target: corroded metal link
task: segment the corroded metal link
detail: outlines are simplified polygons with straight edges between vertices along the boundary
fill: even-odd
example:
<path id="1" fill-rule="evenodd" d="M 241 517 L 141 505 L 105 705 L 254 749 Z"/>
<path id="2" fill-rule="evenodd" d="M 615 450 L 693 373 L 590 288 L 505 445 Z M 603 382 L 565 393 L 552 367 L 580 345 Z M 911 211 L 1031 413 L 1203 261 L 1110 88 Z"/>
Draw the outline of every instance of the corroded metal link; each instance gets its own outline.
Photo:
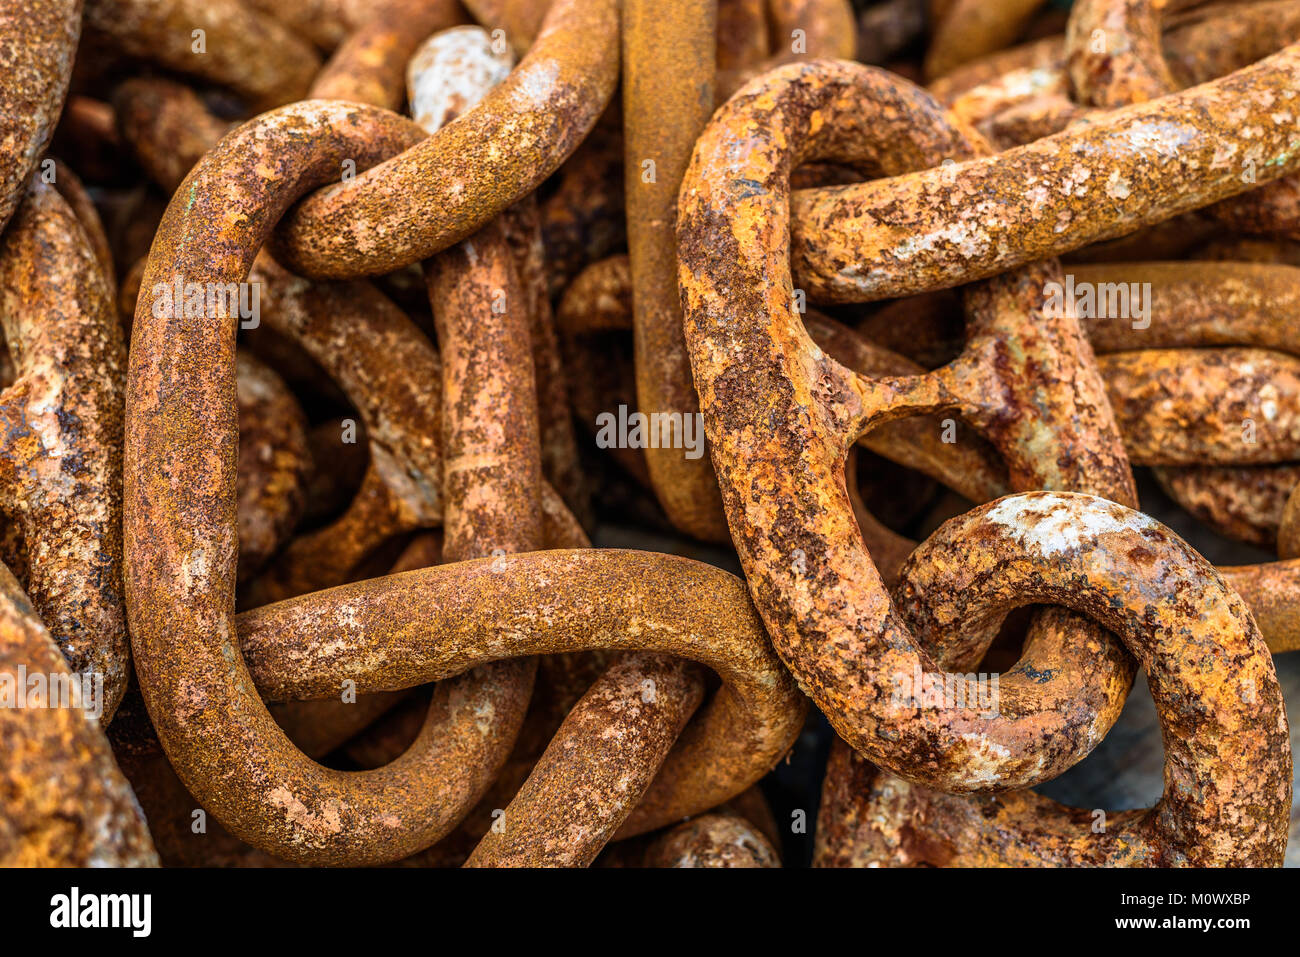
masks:
<path id="1" fill-rule="evenodd" d="M 766 0 L 771 52 L 765 59 L 741 68 L 720 71 L 716 78 L 715 103 L 719 104 L 746 83 L 755 77 L 784 64 L 824 57 L 842 59 L 853 59 L 856 51 L 856 28 L 852 5 L 844 0 Z"/>
<path id="2" fill-rule="evenodd" d="M 240 581 L 248 580 L 289 539 L 303 509 L 307 474 L 311 464 L 304 413 L 282 379 L 272 370 L 243 349 L 236 353 L 236 398 L 238 406 L 239 457 L 237 477 L 237 503 L 239 554 L 238 572 Z"/>
<path id="3" fill-rule="evenodd" d="M 170 196 L 197 161 L 229 131 L 231 125 L 214 116 L 195 92 L 183 84 L 162 77 L 136 77 L 127 80 L 116 89 L 112 100 L 121 137 L 131 148 L 146 173 Z"/>
<path id="4" fill-rule="evenodd" d="M 74 673 L 102 676 L 105 697 L 103 719 L 106 724 L 123 696 L 130 668 L 121 572 L 122 409 L 125 350 L 114 304 L 102 270 L 75 216 L 57 192 L 36 176 L 0 243 L 0 319 L 18 377 L 0 396 L 0 418 L 7 452 L 0 462 L 0 510 L 21 534 L 21 555 L 7 554 Z"/>
<path id="5" fill-rule="evenodd" d="M 443 560 L 448 562 L 537 550 L 542 545 L 540 439 L 527 304 L 499 218 L 425 264 L 425 274 L 443 361 L 442 420 L 444 515 Z M 471 672 L 475 679 L 494 688 L 492 697 L 485 696 L 477 709 L 479 731 L 493 742 L 492 766 L 494 771 L 507 759 L 532 695 L 537 663 L 533 657 L 491 663 Z M 505 720 L 494 708 L 494 699 L 507 696 L 514 700 Z"/>
<path id="6" fill-rule="evenodd" d="M 717 672 L 725 683 L 681 737 L 648 792 L 620 829 L 620 837 L 643 833 L 725 801 L 760 778 L 787 752 L 802 726 L 807 704 L 770 648 L 741 581 L 711 566 L 661 554 L 602 549 L 556 551 L 487 558 L 355 583 L 243 613 L 237 621 L 241 647 L 260 694 L 271 700 L 309 699 L 335 694 L 340 680 L 352 678 L 359 693 L 415 686 L 460 673 L 485 662 L 524 655 L 563 653 L 598 648 L 654 652 L 692 659 Z M 698 601 L 682 603 L 683 594 L 698 596 Z"/>
<path id="7" fill-rule="evenodd" d="M 695 141 L 708 120 L 713 104 L 713 81 L 716 41 L 716 0 L 689 0 L 676 4 L 670 17 L 655 0 L 625 0 L 623 10 L 623 98 L 628 242 L 635 327 L 637 401 L 641 414 L 697 415 L 699 408 L 683 334 L 676 273 L 675 215 L 678 192 Z M 670 520 L 680 531 L 708 541 L 730 541 L 710 457 L 685 458 L 684 442 L 668 442 L 644 450 L 652 487 Z"/>
<path id="8" fill-rule="evenodd" d="M 168 69 L 224 85 L 247 99 L 254 110 L 268 109 L 302 98 L 322 62 L 312 46 L 274 19 L 237 0 L 172 0 L 164 4 L 147 0 L 85 0 L 86 33 L 102 36 L 125 55 L 159 64 Z"/>
<path id="9" fill-rule="evenodd" d="M 650 784 L 684 726 L 703 698 L 704 684 L 697 665 L 682 659 L 634 652 L 622 658 L 601 676 L 569 713 L 522 788 L 467 861 L 467 867 L 526 866 L 588 866 L 635 806 L 635 801 Z"/>
<path id="10" fill-rule="evenodd" d="M 1300 651 L 1300 559 L 1287 560 L 1254 565 L 1220 567 L 1218 571 L 1224 579 L 1246 602 L 1273 652 Z"/>
<path id="11" fill-rule="evenodd" d="M 1271 658 L 1243 601 L 1197 553 L 1156 521 L 1120 506 L 1081 495 L 1033 492 L 982 506 L 946 524 L 911 556 L 897 592 L 901 607 L 942 664 L 974 659 L 992 637 L 993 624 L 1011 608 L 1036 601 L 1083 609 L 1122 637 L 1146 669 L 1160 718 L 1165 749 L 1165 793 L 1152 810 L 1109 814 L 1105 829 L 1095 830 L 1093 812 L 1070 809 L 1028 792 L 975 801 L 963 800 L 885 776 L 873 777 L 865 763 L 849 758 L 858 770 L 833 775 L 849 789 L 827 797 L 840 826 L 820 840 L 822 863 L 929 864 L 952 865 L 1279 866 L 1284 855 L 1291 796 L 1291 759 L 1286 718 Z M 907 841 L 908 827 L 921 829 L 924 839 Z M 849 759 L 842 749 L 832 763 Z"/>
<path id="12" fill-rule="evenodd" d="M 349 34 L 314 78 L 308 96 L 315 98 L 347 100 L 398 110 L 404 102 L 406 66 L 417 46 L 432 33 L 454 26 L 462 20 L 459 4 L 453 0 L 383 0 L 375 4 L 369 18 Z"/>
<path id="13" fill-rule="evenodd" d="M 256 252 L 283 210 L 301 193 L 337 175 L 345 158 L 363 167 L 401 149 L 411 125 L 386 112 L 351 104 L 315 100 L 266 114 L 229 135 L 192 171 L 165 215 L 146 271 L 136 314 L 127 423 L 126 540 L 128 604 L 140 686 L 159 738 L 185 786 L 238 837 L 287 860 L 321 863 L 359 863 L 393 860 L 429 844 L 452 827 L 492 777 L 472 714 L 460 714 L 459 702 L 439 689 L 430 710 L 445 720 L 428 722 L 413 750 L 389 766 L 363 775 L 326 770 L 292 747 L 261 702 L 234 643 L 236 433 L 233 354 L 235 322 L 199 316 L 154 316 L 155 284 L 169 281 L 235 283 L 245 279 Z M 458 715 L 466 734 L 451 739 L 439 730 Z M 223 785 L 232 775 L 251 784 L 234 790 Z M 511 702 L 495 701 L 505 715 Z"/>
<path id="14" fill-rule="evenodd" d="M 494 221 L 470 238 L 438 255 L 425 267 L 443 364 L 443 417 L 444 557 L 451 562 L 492 554 L 535 550 L 541 545 L 540 486 L 540 441 L 526 302 L 500 222 Z"/>
<path id="15" fill-rule="evenodd" d="M 535 197 L 530 196 L 506 211 L 503 224 L 515 257 L 528 308 L 532 360 L 536 385 L 543 475 L 560 494 L 575 514 L 585 519 L 590 517 L 590 490 L 579 459 L 568 386 L 549 289 L 548 264 L 543 239 L 540 210 Z"/>
<path id="16" fill-rule="evenodd" d="M 504 240 L 510 247 L 527 313 L 533 375 L 536 385 L 536 411 L 543 473 L 580 514 L 588 513 L 585 484 L 580 472 L 559 345 L 551 309 L 539 210 L 535 197 L 530 195 L 505 211 L 500 219 L 477 233 L 477 241 L 493 244 L 487 255 L 500 258 L 498 245 Z M 435 34 L 419 47 L 407 68 L 407 86 L 412 115 L 430 135 L 473 107 L 509 76 L 513 61 L 508 50 L 496 49 L 490 35 L 480 27 L 466 26 Z M 488 290 L 490 300 L 482 303 L 488 315 L 520 307 L 503 286 Z M 472 253 L 474 244 L 464 248 Z"/>
<path id="17" fill-rule="evenodd" d="M 1199 0 L 1082 0 L 1072 7 L 1067 34 L 1067 59 L 1077 99 L 1092 106 L 1113 107 L 1145 102 L 1175 91 L 1179 87 L 1162 52 L 1160 22 L 1166 14 L 1194 4 Z M 1215 208 L 1238 226 L 1247 225 L 1267 231 L 1296 230 L 1294 216 L 1300 203 L 1300 181 L 1292 177 L 1268 184 L 1250 196 L 1241 212 L 1236 211 L 1232 202 Z M 1295 117 L 1281 109 L 1268 116 L 1273 123 L 1292 129 Z"/>
<path id="18" fill-rule="evenodd" d="M 765 58 L 769 49 L 769 29 L 765 0 L 717 0 L 716 8 L 717 28 L 715 65 L 718 70 L 735 70 L 754 66 Z"/>
<path id="19" fill-rule="evenodd" d="M 1145 349 L 1220 346 L 1246 346 L 1283 351 L 1300 357 L 1300 268 L 1281 264 L 1241 262 L 1133 262 L 1071 265 L 1068 270 L 1078 287 L 1098 290 L 1109 296 L 1111 291 L 1148 289 L 1149 324 L 1110 314 L 1122 311 L 1103 305 L 1086 312 L 1079 318 L 1097 354 Z"/>
<path id="20" fill-rule="evenodd" d="M 1194 4 L 1195 0 L 1078 0 L 1072 7 L 1066 35 L 1068 68 L 1078 99 L 1087 105 L 1111 109 L 1158 98 L 1176 89 L 1176 83 L 1163 54 L 1161 39 L 1161 18 L 1165 11 Z"/>
<path id="21" fill-rule="evenodd" d="M 1162 43 L 1163 54 L 1179 88 L 1193 86 L 1230 73 L 1278 51 L 1283 45 L 1294 40 L 1300 6 L 1293 0 L 1261 0 L 1257 2 L 1213 5 L 1164 19 Z M 1072 91 L 1067 69 L 1066 38 L 1060 35 L 1029 42 L 972 62 L 931 83 L 929 89 L 941 100 L 952 105 L 984 86 L 990 94 L 1000 87 L 1013 100 L 1031 94 L 1034 88 L 1049 88 L 1067 93 Z"/>
<path id="22" fill-rule="evenodd" d="M 0 35 L 8 38 L 0 49 L 0 75 L 5 78 L 0 87 L 0 231 L 5 227 L 22 198 L 27 182 L 40 161 L 60 116 L 72 71 L 74 57 L 81 29 L 81 0 L 5 0 L 0 5 Z"/>
<path id="23" fill-rule="evenodd" d="M 1126 656 L 1104 632 L 1092 627 L 1030 637 L 1025 654 L 1059 654 L 1074 665 L 1048 678 L 1028 664 L 1002 677 L 1018 701 L 1016 712 L 988 720 L 969 707 L 939 713 L 903 708 L 891 695 L 895 677 L 933 672 L 933 661 L 914 644 L 865 549 L 846 494 L 842 468 L 847 447 L 871 427 L 894 418 L 956 407 L 987 431 L 1007 457 L 1013 480 L 1072 485 L 1133 501 L 1133 486 L 1105 396 L 1076 323 L 1067 316 L 1052 323 L 1043 308 L 1043 284 L 1053 268 L 1045 263 L 971 290 L 970 348 L 964 357 L 934 375 L 869 379 L 851 372 L 816 348 L 799 321 L 786 262 L 785 209 L 790 168 L 815 159 L 860 162 L 874 151 L 875 166 L 890 172 L 935 162 L 945 147 L 961 155 L 973 149 L 961 132 L 945 125 L 939 106 L 922 91 L 877 69 L 826 63 L 776 70 L 737 95 L 716 114 L 699 143 L 683 186 L 677 227 L 686 336 L 733 536 L 753 594 L 778 650 L 841 736 L 874 761 L 911 778 L 958 792 L 1024 787 L 1058 774 L 1083 756 L 1116 715 L 1132 674 Z M 1095 683 L 1109 704 L 1099 712 L 1075 712 L 1083 688 Z M 1010 364 L 1023 371 L 997 385 L 998 367 Z"/>
<path id="24" fill-rule="evenodd" d="M 84 233 L 101 271 L 111 299 L 115 300 L 117 293 L 116 273 L 109 241 L 97 209 L 83 182 L 65 163 L 57 163 L 54 173 L 53 186 L 68 205 Z"/>
<path id="25" fill-rule="evenodd" d="M 944 425 L 939 416 L 917 416 L 887 422 L 863 434 L 857 443 L 883 457 L 916 470 L 943 483 L 973 502 L 984 502 L 1010 492 L 1006 465 L 993 447 L 963 423 L 953 422 L 953 442 L 944 441 Z M 925 369 L 887 350 L 876 347 L 855 332 L 811 310 L 805 316 L 804 325 L 813 341 L 827 354 L 853 372 L 869 377 L 924 375 Z"/>
<path id="26" fill-rule="evenodd" d="M 1040 43 L 1019 49 L 1023 53 L 990 57 L 990 66 L 1000 62 L 1011 69 L 993 76 L 978 71 L 970 80 L 982 80 L 971 87 L 960 71 L 932 85 L 932 93 L 949 104 L 955 115 L 983 132 L 1002 148 L 1019 145 L 1059 132 L 1072 123 L 1083 120 L 1093 111 L 1075 101 L 1067 67 L 1064 37 L 1049 49 Z M 1161 46 L 1175 84 L 1170 90 L 1189 87 L 1232 73 L 1274 53 L 1300 38 L 1300 4 L 1292 0 L 1268 0 L 1260 2 L 1206 8 L 1203 17 L 1183 23 L 1169 22 Z M 1253 192 L 1213 208 L 1223 222 L 1263 232 L 1282 225 L 1278 220 L 1285 207 L 1282 195 L 1261 203 Z M 1288 179 L 1287 195 L 1295 195 L 1294 184 Z M 1283 188 L 1275 184 L 1266 193 Z"/>
<path id="27" fill-rule="evenodd" d="M 736 813 L 716 812 L 699 816 L 670 829 L 651 842 L 638 862 L 639 866 L 656 868 L 780 868 L 780 858 L 768 838 Z"/>
<path id="28" fill-rule="evenodd" d="M 1092 123 L 986 158 L 968 159 L 954 150 L 955 163 L 872 182 L 796 192 L 792 198 L 791 260 L 796 283 L 813 300 L 840 302 L 877 300 L 961 284 L 1115 236 L 1254 188 L 1244 177 L 1247 162 L 1254 161 L 1259 185 L 1300 169 L 1292 125 L 1273 121 L 1281 102 L 1293 98 L 1300 83 L 1300 43 L 1277 54 L 1214 82 L 1103 115 Z"/>
<path id="29" fill-rule="evenodd" d="M 1266 350 L 1227 347 L 1215 349 L 1153 349 L 1107 355 L 1097 358 L 1130 460 L 1139 465 L 1262 464 L 1291 462 L 1300 459 L 1300 358 Z"/>
<path id="30" fill-rule="evenodd" d="M 254 270 L 266 295 L 265 324 L 290 336 L 339 383 L 360 414 L 371 453 L 361 487 L 343 516 L 326 526 L 296 539 L 251 586 L 245 598 L 249 604 L 262 604 L 341 583 L 358 564 L 379 545 L 400 534 L 436 525 L 443 516 L 441 437 L 441 363 L 431 344 L 404 312 L 367 282 L 323 283 L 292 277 L 264 256 Z M 400 367 L 391 363 L 394 354 L 404 357 Z M 340 432 L 334 441 L 341 444 L 346 436 Z"/>
<path id="31" fill-rule="evenodd" d="M 1044 4 L 1044 0 L 956 0 L 934 29 L 925 60 L 925 74 L 931 78 L 943 76 L 958 66 L 987 54 L 1004 48 L 1016 40 Z"/>
<path id="32" fill-rule="evenodd" d="M 1005 467 L 997 452 L 964 424 L 954 422 L 955 442 L 943 441 L 944 426 L 935 416 L 919 416 L 884 423 L 861 436 L 858 443 L 882 456 L 934 478 L 975 503 L 990 500 L 1010 492 Z M 631 282 L 626 255 L 598 261 L 582 273 L 566 290 L 559 314 L 566 334 L 571 337 L 631 329 Z M 866 376 L 907 376 L 924 374 L 924 368 L 895 353 L 876 346 L 851 329 L 811 309 L 804 315 L 804 325 L 815 344 L 848 369 Z M 622 463 L 636 459 L 623 449 L 612 449 Z M 607 394 L 598 404 L 606 408 L 613 404 Z M 575 376 L 586 377 L 587 369 L 574 369 Z M 633 476 L 641 479 L 643 472 L 637 471 Z"/>
<path id="33" fill-rule="evenodd" d="M 0 564 L 0 687 L 7 702 L 0 709 L 0 752 L 6 757 L 0 769 L 0 788 L 5 796 L 4 813 L 0 818 L 0 867 L 113 867 L 157 865 L 157 857 L 140 807 L 116 764 L 103 731 L 87 718 L 87 710 L 104 701 L 94 702 L 81 681 L 74 676 L 12 574 Z M 29 679 L 44 676 L 43 701 L 15 702 L 15 694 L 37 694 Z"/>
<path id="34" fill-rule="evenodd" d="M 1292 176 L 1269 184 L 1260 190 L 1212 206 L 1209 211 L 1227 227 L 1236 231 L 1293 240 L 1300 239 L 1300 181 Z"/>
<path id="35" fill-rule="evenodd" d="M 461 119 L 393 159 L 342 184 L 309 196 L 288 215 L 281 227 L 277 258 L 293 271 L 302 275 L 338 278 L 383 274 L 423 259 L 469 236 L 493 217 L 530 192 L 568 157 L 593 125 L 612 95 L 618 72 L 618 21 L 616 0 L 557 0 L 548 14 L 541 35 L 510 78 Z"/>
<path id="36" fill-rule="evenodd" d="M 1278 548 L 1284 510 L 1293 491 L 1300 482 L 1300 465 L 1289 464 L 1268 467 L 1248 466 L 1193 466 L 1154 468 L 1153 474 L 1167 494 L 1192 515 L 1224 536 L 1268 549 Z M 1281 558 L 1297 557 L 1278 551 Z"/>

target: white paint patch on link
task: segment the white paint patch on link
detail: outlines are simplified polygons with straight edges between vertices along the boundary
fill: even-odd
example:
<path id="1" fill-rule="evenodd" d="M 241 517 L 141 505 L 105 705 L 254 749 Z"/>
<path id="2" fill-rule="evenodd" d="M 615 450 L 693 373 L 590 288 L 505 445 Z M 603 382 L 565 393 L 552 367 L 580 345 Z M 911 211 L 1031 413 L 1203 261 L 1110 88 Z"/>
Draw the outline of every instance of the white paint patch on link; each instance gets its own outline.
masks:
<path id="1" fill-rule="evenodd" d="M 419 47 L 409 62 L 407 72 L 408 97 L 413 118 L 430 135 L 474 107 L 495 87 L 505 80 L 513 68 L 513 54 L 507 46 L 501 53 L 495 52 L 489 33 L 478 26 L 463 26 L 442 31 L 431 36 Z"/>
<path id="2" fill-rule="evenodd" d="M 1100 535 L 1157 527 L 1157 523 L 1146 515 L 1103 500 L 1079 495 L 1068 496 L 1049 493 L 1010 496 L 993 506 L 985 515 L 988 520 L 1009 530 L 1012 538 L 1026 548 L 1044 556 L 1050 556 L 1076 550 L 1086 545 L 1094 545 Z"/>

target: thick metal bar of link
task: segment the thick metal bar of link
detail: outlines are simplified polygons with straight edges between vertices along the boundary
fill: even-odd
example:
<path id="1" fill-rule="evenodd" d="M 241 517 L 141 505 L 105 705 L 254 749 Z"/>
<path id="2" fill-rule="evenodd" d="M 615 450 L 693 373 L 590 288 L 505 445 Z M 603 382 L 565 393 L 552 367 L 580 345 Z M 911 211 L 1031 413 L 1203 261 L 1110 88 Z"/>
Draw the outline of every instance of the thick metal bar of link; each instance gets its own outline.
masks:
<path id="1" fill-rule="evenodd" d="M 648 787 L 704 694 L 703 678 L 696 665 L 684 659 L 632 652 L 610 667 L 571 710 L 518 793 L 469 857 L 467 867 L 531 866 L 588 866 L 634 808 L 635 800 Z"/>
<path id="2" fill-rule="evenodd" d="M 0 316 L 7 346 L 16 363 L 17 380 L 0 394 L 0 420 L 7 454 L 0 460 L 0 510 L 22 538 L 21 555 L 7 555 L 74 673 L 100 676 L 105 688 L 103 719 L 106 725 L 124 694 L 130 670 L 121 567 L 123 392 L 126 355 L 115 306 L 102 269 L 74 213 L 52 186 L 35 177 L 0 243 Z"/>
<path id="3" fill-rule="evenodd" d="M 0 231 L 4 228 L 24 195 L 28 179 L 40 161 L 57 124 L 72 73 L 73 61 L 81 30 L 82 0 L 5 0 L 0 5 L 0 35 L 8 38 L 0 50 L 0 74 L 5 80 L 0 86 Z"/>
<path id="4" fill-rule="evenodd" d="M 616 549 L 554 551 L 491 557 L 359 582 L 241 613 L 237 622 L 241 649 L 259 691 L 269 700 L 300 700 L 335 694 L 340 680 L 355 680 L 358 693 L 417 686 L 460 673 L 485 662 L 524 655 L 564 653 L 599 648 L 653 652 L 692 659 L 717 672 L 724 684 L 678 741 L 653 784 L 619 831 L 619 837 L 643 833 L 725 801 L 762 777 L 789 749 L 802 726 L 807 704 L 769 645 L 741 581 L 719 569 L 673 556 Z"/>
<path id="5" fill-rule="evenodd" d="M 0 818 L 0 867 L 103 867 L 156 866 L 157 857 L 139 804 L 116 764 L 102 729 L 87 717 L 90 709 L 104 705 L 102 685 L 97 694 L 93 684 L 72 673 L 11 572 L 0 564 L 0 730 L 0 752 L 6 757 L 0 768 L 0 787 L 5 795 L 4 813 Z"/>
<path id="6" fill-rule="evenodd" d="M 123 54 L 222 85 L 245 97 L 254 110 L 269 109 L 302 98 L 322 63 L 314 47 L 277 21 L 238 0 L 170 0 L 166 4 L 147 0 L 85 0 L 85 30 L 103 37 Z"/>
<path id="7" fill-rule="evenodd" d="M 338 279 L 387 273 L 423 259 L 467 237 L 506 208 L 531 192 L 567 158 L 590 130 L 611 98 L 618 77 L 618 5 L 616 0 L 557 0 L 548 13 L 540 37 L 508 79 L 461 119 L 393 159 L 339 185 L 309 196 L 286 216 L 280 228 L 276 257 L 295 274 Z"/>
<path id="8" fill-rule="evenodd" d="M 627 226 L 635 329 L 636 383 L 639 411 L 648 417 L 658 414 L 676 415 L 678 422 L 700 411 L 682 331 L 681 308 L 677 287 L 675 226 L 677 195 L 694 144 L 712 112 L 717 0 L 681 0 L 669 16 L 657 0 L 625 0 L 623 8 L 623 97 Z M 670 520 L 680 531 L 708 541 L 727 542 L 729 538 L 713 468 L 707 455 L 688 460 L 682 434 L 644 450 L 653 490 Z"/>
<path id="9" fill-rule="evenodd" d="M 955 163 L 870 182 L 795 192 L 791 200 L 791 260 L 796 283 L 813 301 L 867 302 L 962 284 L 1103 240 L 1246 191 L 1300 169 L 1300 138 L 1287 110 L 1300 88 L 1300 43 L 1214 82 L 1105 114 L 1089 124 L 990 157 L 969 159 L 954 154 Z"/>

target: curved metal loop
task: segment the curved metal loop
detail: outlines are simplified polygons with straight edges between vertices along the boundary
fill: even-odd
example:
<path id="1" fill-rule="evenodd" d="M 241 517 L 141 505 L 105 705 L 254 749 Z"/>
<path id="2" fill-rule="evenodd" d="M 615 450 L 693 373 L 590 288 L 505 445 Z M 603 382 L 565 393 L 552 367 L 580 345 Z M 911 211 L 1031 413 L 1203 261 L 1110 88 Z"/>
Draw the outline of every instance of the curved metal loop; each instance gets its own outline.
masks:
<path id="1" fill-rule="evenodd" d="M 938 375 L 867 380 L 839 366 L 810 341 L 794 306 L 783 236 L 789 168 L 814 158 L 859 161 L 866 150 L 887 172 L 937 161 L 935 144 L 970 152 L 962 132 L 946 125 L 936 103 L 910 84 L 869 68 L 824 63 L 778 70 L 734 97 L 714 118 L 699 143 L 681 194 L 678 237 L 686 336 L 732 533 L 752 590 L 778 650 L 839 733 L 872 761 L 920 782 L 959 792 L 1024 787 L 1058 774 L 1081 758 L 1112 723 L 1131 679 L 1131 667 L 1111 639 L 1095 628 L 1064 629 L 1030 637 L 1024 666 L 1005 676 L 1020 705 L 1015 712 L 988 719 L 973 707 L 923 711 L 901 707 L 892 694 L 897 677 L 933 672 L 935 665 L 909 634 L 864 546 L 844 487 L 843 454 L 863 428 L 907 413 L 936 411 L 992 389 L 978 368 L 993 369 L 1004 408 L 1021 409 L 999 421 L 993 409 L 971 408 L 1017 470 L 1047 461 L 1042 478 L 1133 501 L 1132 482 L 1100 383 L 1071 315 L 1042 324 L 1043 271 L 1031 269 L 973 289 L 972 350 Z M 1027 663 L 1036 654 L 1065 656 L 1075 667 L 1042 673 Z M 1062 711 L 1061 701 L 1095 701 L 1093 688 L 1105 704 L 1097 710 Z M 1022 376 L 999 380 L 995 369 L 1019 361 Z M 1042 453 L 1054 441 L 1057 455 Z"/>

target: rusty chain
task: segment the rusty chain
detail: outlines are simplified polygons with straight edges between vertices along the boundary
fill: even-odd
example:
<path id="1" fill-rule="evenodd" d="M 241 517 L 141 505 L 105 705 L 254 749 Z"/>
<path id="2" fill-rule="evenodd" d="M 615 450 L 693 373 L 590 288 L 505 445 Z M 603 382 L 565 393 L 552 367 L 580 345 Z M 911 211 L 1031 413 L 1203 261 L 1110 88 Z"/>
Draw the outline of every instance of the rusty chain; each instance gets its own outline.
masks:
<path id="1" fill-rule="evenodd" d="M 1280 653 L 1300 649 L 1300 111 L 1300 4 L 1293 0 L 1077 0 L 1067 9 L 1038 0 L 464 0 L 219 0 L 0 0 L 0 406 L 6 422 L 0 491 L 0 864 L 135 866 L 779 867 L 806 853 L 817 866 L 1280 866 L 1287 852 L 1293 773 Z M 1148 810 L 1074 809 L 1041 792 L 1056 777 L 1086 773 L 1142 674 L 1165 744 L 1163 796 Z M 807 768 L 809 740 L 831 744 L 826 768 Z"/>

